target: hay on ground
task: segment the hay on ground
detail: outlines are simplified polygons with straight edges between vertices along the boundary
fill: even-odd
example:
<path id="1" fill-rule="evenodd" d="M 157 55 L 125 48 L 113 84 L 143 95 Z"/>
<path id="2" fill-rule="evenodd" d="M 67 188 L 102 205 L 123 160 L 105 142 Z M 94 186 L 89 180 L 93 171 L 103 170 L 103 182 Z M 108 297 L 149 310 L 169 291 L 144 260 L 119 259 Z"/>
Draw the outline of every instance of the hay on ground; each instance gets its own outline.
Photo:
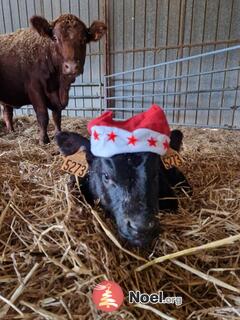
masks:
<path id="1" fill-rule="evenodd" d="M 5 134 L 4 129 L 0 124 L 0 319 L 80 319 L 84 320 L 99 319 L 140 319 L 144 320 L 165 319 L 240 319 L 240 243 L 239 239 L 240 229 L 240 132 L 236 131 L 193 129 L 183 129 L 185 137 L 183 155 L 185 162 L 183 170 L 193 187 L 194 193 L 192 197 L 181 195 L 178 214 L 160 213 L 161 232 L 153 249 L 148 252 L 130 248 L 118 236 L 113 223 L 99 208 L 92 208 L 81 199 L 77 199 L 67 188 L 68 176 L 60 171 L 61 157 L 54 142 L 46 146 L 40 146 L 37 142 L 38 138 L 37 127 L 35 118 L 22 117 L 15 120 L 16 133 Z M 162 304 L 152 305 L 130 305 L 126 298 L 120 310 L 113 313 L 103 313 L 96 310 L 91 299 L 91 293 L 94 286 L 103 279 L 114 280 L 120 284 L 126 295 L 129 290 L 138 290 L 143 293 L 154 293 L 161 291 L 170 296 L 182 296 L 183 304 L 179 306 Z M 64 118 L 62 128 L 87 134 L 85 120 Z M 145 263 L 157 258 L 153 264 L 143 267 Z M 53 137 L 53 127 L 49 135 Z"/>

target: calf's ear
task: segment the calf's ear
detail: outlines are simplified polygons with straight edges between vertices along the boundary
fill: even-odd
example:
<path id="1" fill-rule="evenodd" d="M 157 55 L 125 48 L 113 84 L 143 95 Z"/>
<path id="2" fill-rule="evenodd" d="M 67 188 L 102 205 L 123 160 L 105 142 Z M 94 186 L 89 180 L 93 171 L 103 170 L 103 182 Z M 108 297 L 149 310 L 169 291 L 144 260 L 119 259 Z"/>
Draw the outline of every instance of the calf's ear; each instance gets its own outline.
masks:
<path id="1" fill-rule="evenodd" d="M 32 28 L 38 32 L 40 36 L 50 37 L 51 39 L 52 35 L 52 27 L 50 23 L 44 18 L 40 16 L 33 16 L 30 20 Z"/>
<path id="2" fill-rule="evenodd" d="M 181 148 L 183 139 L 183 133 L 179 130 L 172 130 L 170 136 L 170 147 L 175 150 L 179 152 Z"/>
<path id="3" fill-rule="evenodd" d="M 88 35 L 87 42 L 93 41 L 97 41 L 106 33 L 107 29 L 106 24 L 100 21 L 95 21 L 91 24 L 90 28 L 87 29 Z"/>
<path id="4" fill-rule="evenodd" d="M 59 132 L 56 136 L 56 140 L 57 144 L 59 147 L 61 152 L 66 156 L 76 153 L 79 149 L 85 150 L 89 157 L 91 153 L 90 148 L 90 141 L 86 138 L 82 136 L 79 134 L 72 132 Z"/>

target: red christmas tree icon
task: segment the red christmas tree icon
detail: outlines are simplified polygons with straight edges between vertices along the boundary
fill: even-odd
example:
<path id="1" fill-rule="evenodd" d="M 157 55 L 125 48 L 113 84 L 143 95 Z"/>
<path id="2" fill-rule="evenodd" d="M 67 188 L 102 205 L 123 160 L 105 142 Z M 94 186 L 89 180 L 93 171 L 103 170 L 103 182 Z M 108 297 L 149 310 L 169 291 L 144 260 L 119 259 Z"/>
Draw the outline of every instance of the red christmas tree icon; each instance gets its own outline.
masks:
<path id="1" fill-rule="evenodd" d="M 117 310 L 121 305 L 123 301 L 124 296 L 121 288 L 118 284 L 112 281 L 108 281 L 107 280 L 103 281 L 94 288 L 92 297 L 93 301 L 95 304 L 97 309 L 103 311 L 107 312 L 111 312 Z"/>
<path id="2" fill-rule="evenodd" d="M 117 304 L 115 299 L 113 297 L 111 289 L 110 291 L 111 285 L 109 284 L 106 289 L 102 294 L 102 296 L 100 300 L 99 306 L 105 306 L 106 308 L 110 308 L 112 306 L 118 308 L 118 304 Z"/>

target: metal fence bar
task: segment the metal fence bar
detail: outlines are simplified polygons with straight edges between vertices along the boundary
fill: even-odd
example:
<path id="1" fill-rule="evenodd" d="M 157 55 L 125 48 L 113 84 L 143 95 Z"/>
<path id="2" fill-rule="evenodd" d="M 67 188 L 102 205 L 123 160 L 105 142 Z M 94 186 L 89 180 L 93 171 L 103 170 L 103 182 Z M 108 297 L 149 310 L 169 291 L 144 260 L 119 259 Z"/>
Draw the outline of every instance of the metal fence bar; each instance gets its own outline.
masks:
<path id="1" fill-rule="evenodd" d="M 217 15 L 217 20 L 215 32 L 215 41 L 217 38 L 218 31 L 219 25 L 219 21 L 220 5 L 220 1 L 218 2 Z M 209 100 L 209 104 L 208 106 L 209 108 L 207 116 L 207 125 L 209 125 L 210 117 L 211 105 L 212 95 L 210 92 Z M 212 70 L 214 70 L 215 62 L 216 55 L 214 55 L 213 58 L 212 66 Z M 214 87 L 213 86 L 213 73 L 211 76 L 210 88 Z M 214 44 L 214 50 L 216 50 L 216 44 Z"/>
<path id="2" fill-rule="evenodd" d="M 233 111 L 233 113 L 231 121 L 231 125 L 233 126 L 234 122 L 235 114 L 237 110 L 239 110 L 240 107 L 238 106 L 237 105 L 238 94 L 238 90 L 236 90 L 234 98 Z M 237 78 L 236 80 L 237 84 L 240 83 L 240 72 L 238 72 Z"/>
<path id="3" fill-rule="evenodd" d="M 227 69 L 222 69 L 197 73 L 187 74 L 186 74 L 179 76 L 169 77 L 158 79 L 141 81 L 140 82 L 128 83 L 124 84 L 124 83 L 119 84 L 110 86 L 106 86 L 107 89 L 114 88 L 124 87 L 142 85 L 144 82 L 144 84 L 161 82 L 162 81 L 180 79 L 194 77 L 196 76 L 209 75 L 213 73 L 219 73 L 223 72 L 240 70 L 240 66 L 236 67 L 235 67 Z"/>
<path id="4" fill-rule="evenodd" d="M 106 97 L 107 100 L 112 100 L 136 98 L 148 97 L 157 96 L 163 96 L 176 95 L 195 94 L 213 92 L 232 91 L 234 91 L 240 89 L 240 86 L 232 88 L 226 88 L 222 89 L 222 88 L 217 89 L 201 90 L 200 91 L 196 90 L 179 92 L 167 92 L 157 93 L 152 95 L 152 94 L 135 95 L 133 96 L 131 95 L 127 96 L 120 96 Z"/>
<path id="5" fill-rule="evenodd" d="M 221 102 L 220 109 L 219 122 L 221 125 L 222 119 L 222 106 L 224 102 L 224 96 L 225 90 L 224 90 L 226 83 L 226 72 L 224 73 L 223 88 L 221 96 Z M 229 55 L 227 52 L 227 57 L 225 59 L 225 67 L 227 67 L 229 59 Z"/>
<path id="6" fill-rule="evenodd" d="M 231 34 L 232 24 L 232 20 L 234 4 L 234 0 L 232 0 L 231 10 L 230 19 L 230 23 L 228 33 L 228 38 L 230 38 Z M 221 125 L 222 119 L 222 104 L 223 106 L 225 95 L 224 97 L 224 92 L 223 90 L 221 97 L 221 106 L 219 118 L 219 122 Z M 228 51 L 225 61 L 225 68 L 226 68 L 229 62 L 229 53 Z M 226 81 L 226 71 L 224 74 L 223 88 L 225 87 Z M 237 84 L 238 86 L 238 83 Z"/>
<path id="7" fill-rule="evenodd" d="M 96 96 L 92 95 L 83 95 L 85 96 L 77 95 L 70 95 L 69 98 L 72 99 L 96 99 L 103 98 L 103 96 L 97 95 Z"/>
<path id="8" fill-rule="evenodd" d="M 121 110 L 128 111 L 132 111 L 132 108 L 127 108 L 126 106 L 123 110 L 123 108 L 119 108 L 116 107 L 112 108 L 103 108 L 104 110 L 119 111 L 123 111 Z M 208 109 L 208 107 L 202 107 L 198 108 L 188 108 L 187 111 L 197 111 L 195 110 L 207 111 Z M 240 106 L 235 107 L 233 106 L 231 107 L 225 107 L 221 110 L 229 111 L 233 111 L 232 112 L 237 109 L 240 108 Z M 168 111 L 173 111 L 177 109 L 175 107 L 166 107 L 168 108 L 163 108 L 163 110 Z M 142 111 L 142 108 L 140 107 L 136 107 L 135 106 L 134 111 Z M 211 110 L 211 111 L 215 111 L 219 112 L 220 111 L 217 107 L 212 109 Z M 185 107 L 182 107 L 178 108 L 179 111 L 184 111 L 185 109 Z"/>
<path id="9" fill-rule="evenodd" d="M 77 103 L 76 99 L 74 99 L 74 103 L 76 111 L 75 109 L 75 116 L 77 116 L 77 110 L 76 112 L 77 108 Z M 73 87 L 74 92 L 74 96 L 76 96 L 76 86 Z"/>
<path id="10" fill-rule="evenodd" d="M 200 70 L 198 78 L 198 91 L 196 104 L 197 108 L 198 109 L 199 105 L 200 93 L 201 79 L 201 75 L 200 75 L 202 71 L 203 63 L 203 57 L 200 58 L 200 63 L 199 70 Z M 204 41 L 204 37 L 206 24 L 205 25 L 206 20 L 207 6 L 207 0 L 205 0 L 204 5 L 204 12 L 203 25 L 202 36 L 201 40 L 203 44 Z M 197 110 L 195 114 L 195 118 L 194 123 L 196 124 L 198 120 L 198 111 L 199 110 Z M 201 46 L 201 55 L 203 52 L 203 46 Z"/>
<path id="11" fill-rule="evenodd" d="M 110 53 L 111 55 L 124 54 L 130 53 L 149 52 L 156 52 L 158 53 L 164 50 L 170 50 L 182 48 L 188 48 L 190 49 L 199 47 L 203 46 L 218 45 L 237 44 L 240 44 L 240 39 L 230 39 L 228 40 L 222 40 L 210 41 L 202 43 L 186 43 L 179 45 L 167 45 L 159 47 L 151 47 L 131 49 L 121 50 L 111 50 Z"/>
<path id="12" fill-rule="evenodd" d="M 69 111 L 76 111 L 81 110 L 90 111 L 94 110 L 95 111 L 101 111 L 101 109 L 100 107 L 89 108 L 79 107 L 76 108 L 70 108 L 63 110 L 63 112 L 68 110 Z M 231 107 L 226 107 L 222 108 L 222 110 L 231 112 L 235 112 L 240 106 L 237 106 L 237 108 Z M 186 110 L 191 111 L 195 111 L 197 110 L 206 111 L 209 109 L 206 107 L 202 107 L 200 108 L 190 108 Z M 121 108 L 103 108 L 102 110 L 115 111 L 122 111 L 123 109 Z M 26 111 L 26 110 L 30 111 L 34 111 L 34 109 L 30 107 L 29 108 L 25 107 L 22 107 L 21 110 Z M 163 110 L 168 111 L 172 111 L 176 110 L 176 108 L 172 107 L 173 108 L 163 108 Z M 137 107 L 133 110 L 139 112 L 143 111 L 141 107 Z M 221 111 L 217 108 L 214 108 L 210 110 L 212 111 L 217 112 Z M 125 111 L 132 111 L 132 108 L 124 108 L 124 112 Z M 183 111 L 186 109 L 183 107 L 177 109 L 180 110 L 178 111 Z"/>
<path id="13" fill-rule="evenodd" d="M 169 125 L 174 125 L 188 127 L 194 128 L 198 128 L 215 129 L 228 129 L 230 130 L 235 129 L 240 130 L 240 128 L 236 126 L 227 125 L 207 125 L 203 124 L 187 123 L 177 123 L 177 124 L 173 122 L 169 122 Z"/>
<path id="14" fill-rule="evenodd" d="M 165 62 L 159 64 L 143 67 L 133 69 L 122 72 L 114 73 L 110 75 L 107 75 L 104 77 L 109 78 L 110 78 L 114 76 L 124 75 L 129 73 L 133 73 L 139 71 L 148 70 L 153 68 L 160 67 L 167 65 L 168 66 L 172 64 L 182 62 L 189 61 L 191 60 L 209 56 L 227 52 L 235 50 L 240 49 L 240 45 L 239 45 L 228 48 L 225 48 L 217 50 L 195 55 L 194 56 L 186 57 L 180 59 L 176 59 L 171 61 Z"/>
<path id="15" fill-rule="evenodd" d="M 195 1 L 193 0 L 192 5 L 191 15 L 190 30 L 190 37 L 189 42 L 192 43 L 193 35 L 193 23 L 194 11 L 194 7 Z M 186 120 L 186 115 L 187 105 L 188 97 L 186 93 L 184 99 L 184 104 L 185 108 L 183 118 L 184 116 L 184 123 Z M 188 47 L 188 55 L 191 56 L 192 49 L 195 47 Z M 189 78 L 187 78 L 186 81 L 186 91 L 188 91 L 189 83 Z M 190 59 L 187 64 L 187 73 L 189 73 L 190 65 Z"/>
<path id="16" fill-rule="evenodd" d="M 97 82 L 96 83 L 92 82 L 87 83 L 83 82 L 85 83 L 73 84 L 72 83 L 71 87 L 92 87 L 90 86 L 94 87 L 92 86 L 98 87 L 99 85 L 103 86 L 104 84 L 100 82 L 101 83 Z"/>
<path id="17" fill-rule="evenodd" d="M 180 12 L 179 27 L 179 31 L 178 44 L 181 45 L 184 43 L 184 33 L 186 21 L 186 14 L 187 0 L 183 0 L 181 1 Z M 178 109 L 181 105 L 182 97 L 180 95 L 175 97 L 176 101 L 175 99 L 174 105 L 176 109 Z M 177 88 L 176 86 L 176 91 L 182 91 L 182 79 L 176 79 L 175 81 Z M 177 71 L 177 76 L 181 75 L 183 72 L 183 63 L 181 63 L 177 65 L 176 73 Z M 180 112 L 177 110 L 174 113 L 173 118 L 175 122 L 177 121 L 178 123 L 180 116 Z M 178 53 L 177 58 L 181 58 L 184 56 L 183 47 L 178 48 Z"/>

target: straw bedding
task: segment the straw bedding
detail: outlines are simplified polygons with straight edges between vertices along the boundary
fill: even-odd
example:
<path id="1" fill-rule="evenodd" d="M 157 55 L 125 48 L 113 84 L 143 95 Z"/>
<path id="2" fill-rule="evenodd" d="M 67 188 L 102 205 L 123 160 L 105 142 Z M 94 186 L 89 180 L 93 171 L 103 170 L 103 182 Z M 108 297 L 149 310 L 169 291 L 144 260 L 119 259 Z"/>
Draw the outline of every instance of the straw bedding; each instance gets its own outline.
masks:
<path id="1" fill-rule="evenodd" d="M 179 212 L 175 214 L 159 214 L 161 225 L 161 232 L 153 248 L 148 251 L 133 249 L 119 239 L 113 222 L 98 208 L 90 208 L 82 198 L 77 198 L 75 193 L 70 193 L 67 186 L 68 176 L 60 171 L 61 157 L 53 140 L 49 146 L 40 146 L 37 142 L 37 127 L 35 118 L 22 117 L 15 120 L 16 133 L 6 134 L 1 122 L 0 125 L 0 306 L 0 319 L 117 319 L 146 319 L 240 319 L 240 161 L 240 132 L 217 130 L 183 129 L 185 137 L 183 154 L 185 161 L 183 169 L 193 187 L 194 193 L 192 197 L 181 195 Z M 91 293 L 94 286 L 104 279 L 114 280 L 120 284 L 125 294 L 130 290 L 151 293 L 161 291 L 170 296 L 182 296 L 184 303 L 180 306 L 160 304 L 142 305 L 130 305 L 126 298 L 123 306 L 115 313 L 103 313 L 96 310 L 91 300 Z M 86 121 L 78 119 L 63 119 L 63 127 L 68 130 L 75 130 L 86 135 Z M 168 256 L 144 269 L 142 266 L 148 261 L 172 253 L 179 255 Z M 191 252 L 178 252 L 192 247 Z M 210 243 L 227 238 L 221 242 Z"/>

